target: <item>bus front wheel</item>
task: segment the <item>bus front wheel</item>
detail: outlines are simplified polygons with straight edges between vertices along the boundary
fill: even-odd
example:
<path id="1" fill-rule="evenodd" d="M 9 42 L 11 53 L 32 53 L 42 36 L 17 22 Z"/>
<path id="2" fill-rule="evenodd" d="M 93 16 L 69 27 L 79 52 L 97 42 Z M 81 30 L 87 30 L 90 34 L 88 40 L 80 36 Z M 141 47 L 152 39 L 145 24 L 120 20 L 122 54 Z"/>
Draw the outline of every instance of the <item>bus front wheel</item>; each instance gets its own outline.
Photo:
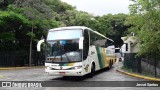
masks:
<path id="1" fill-rule="evenodd" d="M 95 66 L 93 62 L 91 69 L 91 72 L 89 76 L 91 78 L 94 76 L 95 72 Z"/>

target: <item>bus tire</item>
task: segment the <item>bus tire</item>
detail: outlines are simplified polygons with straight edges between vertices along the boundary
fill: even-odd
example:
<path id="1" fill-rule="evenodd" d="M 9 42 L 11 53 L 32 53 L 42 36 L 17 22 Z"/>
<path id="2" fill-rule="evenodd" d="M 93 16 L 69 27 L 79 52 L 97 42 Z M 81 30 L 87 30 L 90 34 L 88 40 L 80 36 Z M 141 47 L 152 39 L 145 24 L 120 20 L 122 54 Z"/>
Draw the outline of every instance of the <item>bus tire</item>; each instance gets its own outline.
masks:
<path id="1" fill-rule="evenodd" d="M 113 63 L 112 59 L 111 62 L 110 69 L 112 67 Z"/>
<path id="2" fill-rule="evenodd" d="M 107 68 L 108 71 L 112 66 L 112 61 L 110 59 L 109 66 Z"/>
<path id="3" fill-rule="evenodd" d="M 111 62 L 111 65 L 113 65 L 113 59 Z"/>
<path id="4" fill-rule="evenodd" d="M 91 68 L 91 73 L 89 75 L 90 79 L 91 78 L 94 76 L 95 72 L 95 64 L 93 62 Z"/>

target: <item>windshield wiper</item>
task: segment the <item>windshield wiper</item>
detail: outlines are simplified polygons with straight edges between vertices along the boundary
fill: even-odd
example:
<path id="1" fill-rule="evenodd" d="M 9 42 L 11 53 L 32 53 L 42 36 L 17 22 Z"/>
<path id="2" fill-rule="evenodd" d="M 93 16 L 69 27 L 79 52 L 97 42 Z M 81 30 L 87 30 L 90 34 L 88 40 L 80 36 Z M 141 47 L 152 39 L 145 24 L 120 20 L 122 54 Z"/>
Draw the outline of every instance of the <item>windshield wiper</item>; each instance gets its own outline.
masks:
<path id="1" fill-rule="evenodd" d="M 69 62 L 71 62 L 71 61 L 66 53 L 64 54 Z"/>
<path id="2" fill-rule="evenodd" d="M 55 55 L 52 61 L 52 64 L 57 56 L 60 56 L 58 54 L 60 52 L 61 55 L 61 51 L 60 51 L 61 49 L 57 51 L 56 51 Z M 63 58 L 61 57 L 61 58 Z M 60 47 L 60 46 L 59 46 Z M 61 60 L 62 60 L 62 59 Z"/>
<path id="3" fill-rule="evenodd" d="M 52 63 L 53 63 L 56 57 L 57 56 L 58 56 L 57 52 L 52 61 Z"/>

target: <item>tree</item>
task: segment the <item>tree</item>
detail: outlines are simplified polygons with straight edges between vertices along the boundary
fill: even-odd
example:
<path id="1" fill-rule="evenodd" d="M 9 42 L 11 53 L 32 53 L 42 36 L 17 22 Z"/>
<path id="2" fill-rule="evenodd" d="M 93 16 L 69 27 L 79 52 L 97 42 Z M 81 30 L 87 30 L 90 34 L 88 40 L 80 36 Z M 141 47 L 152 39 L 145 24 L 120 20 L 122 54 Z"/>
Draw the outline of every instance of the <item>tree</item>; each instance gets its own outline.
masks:
<path id="1" fill-rule="evenodd" d="M 27 37 L 22 35 L 27 32 L 24 30 L 22 30 L 29 26 L 29 20 L 20 14 L 15 13 L 11 11 L 8 12 L 4 11 L 0 11 L 1 15 L 0 16 L 0 26 L 1 30 L 0 28 L 1 32 L 0 37 L 1 41 L 0 42 L 1 42 L 1 46 L 0 48 L 4 50 L 15 50 L 21 48 L 25 48 L 22 46 L 18 44 L 23 43 L 24 43 L 22 39 L 22 38 L 26 38 Z M 19 45 L 19 47 L 16 46 Z"/>
<path id="2" fill-rule="evenodd" d="M 131 25 L 130 31 L 136 33 L 137 36 L 140 40 L 141 45 L 139 55 L 147 54 L 148 53 L 152 52 L 156 52 L 160 53 L 160 46 L 159 48 L 160 40 L 160 27 L 159 23 L 160 13 L 160 7 L 159 9 L 160 1 L 158 0 L 134 0 L 134 4 L 130 5 L 130 10 L 131 14 L 127 19 L 126 24 Z"/>
<path id="3" fill-rule="evenodd" d="M 41 39 L 42 35 L 45 39 L 48 32 L 48 30 L 54 28 L 64 26 L 86 26 L 103 34 L 103 35 L 107 35 L 107 37 L 111 38 L 117 42 L 118 42 L 117 46 L 121 46 L 121 44 L 119 44 L 119 40 L 114 38 L 120 38 L 120 36 L 123 36 L 125 31 L 127 30 L 125 25 L 124 24 L 124 20 L 125 22 L 126 15 L 121 14 L 115 15 L 110 15 L 112 14 L 101 16 L 103 17 L 97 16 L 93 16 L 93 15 L 86 12 L 81 11 L 77 11 L 76 8 L 66 3 L 62 2 L 60 1 L 62 0 L 0 0 L 0 5 L 1 3 L 2 7 L 0 7 L 0 31 L 1 29 L 0 38 L 0 50 L 10 50 L 14 51 L 19 50 L 24 50 L 27 55 L 29 50 L 27 49 L 30 49 L 30 54 L 31 50 L 36 51 L 36 49 L 37 41 Z M 31 58 L 31 54 L 30 55 L 30 60 Z"/>
<path id="4" fill-rule="evenodd" d="M 119 47 L 123 45 L 123 41 L 121 39 L 122 36 L 126 35 L 127 29 L 128 31 L 129 26 L 125 25 L 125 22 L 127 15 L 123 14 L 115 14 L 117 15 L 107 14 L 109 15 L 105 15 L 101 17 L 97 17 L 99 18 L 97 19 L 100 24 L 99 28 L 97 29 L 101 30 L 101 32 L 105 33 L 106 37 L 108 37 L 114 40 L 114 43 L 116 47 Z"/>

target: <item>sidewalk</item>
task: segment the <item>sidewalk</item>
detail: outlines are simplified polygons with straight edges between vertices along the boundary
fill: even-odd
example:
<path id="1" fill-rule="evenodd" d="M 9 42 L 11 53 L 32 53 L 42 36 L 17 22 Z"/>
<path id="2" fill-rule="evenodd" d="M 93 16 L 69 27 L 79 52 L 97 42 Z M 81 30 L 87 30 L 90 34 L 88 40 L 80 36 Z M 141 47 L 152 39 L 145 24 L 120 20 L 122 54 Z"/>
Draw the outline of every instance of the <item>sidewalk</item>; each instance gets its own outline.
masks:
<path id="1" fill-rule="evenodd" d="M 129 72 L 125 70 L 122 70 L 121 67 L 123 65 L 119 65 L 119 68 L 116 69 L 116 71 L 126 75 L 134 77 L 143 79 L 151 81 L 160 81 L 160 78 L 151 77 L 143 75 L 138 74 L 133 72 Z M 116 63 L 120 63 L 122 62 L 118 62 Z"/>
<path id="2" fill-rule="evenodd" d="M 0 70 L 14 70 L 21 69 L 25 69 L 38 68 L 45 68 L 45 66 L 34 66 L 28 67 L 30 66 L 26 66 L 22 67 L 0 67 Z"/>

